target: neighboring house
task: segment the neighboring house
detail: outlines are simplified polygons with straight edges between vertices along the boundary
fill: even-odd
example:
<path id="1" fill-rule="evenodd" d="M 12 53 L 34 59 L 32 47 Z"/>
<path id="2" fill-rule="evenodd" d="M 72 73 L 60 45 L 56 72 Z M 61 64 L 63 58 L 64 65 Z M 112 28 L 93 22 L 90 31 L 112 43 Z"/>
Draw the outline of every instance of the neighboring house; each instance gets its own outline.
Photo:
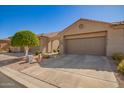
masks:
<path id="1" fill-rule="evenodd" d="M 62 31 L 58 33 L 53 37 L 48 39 L 46 46 L 45 45 L 46 50 L 47 48 L 51 50 L 51 53 L 54 47 L 52 47 L 50 46 L 57 44 L 55 43 L 54 43 L 56 40 L 59 45 L 56 46 L 60 48 L 60 53 L 63 54 L 86 54 L 103 55 L 110 56 L 114 53 L 119 52 L 123 52 L 124 54 L 124 22 L 110 23 L 100 21 L 85 19 L 79 19 L 79 20 L 72 24 Z M 45 51 L 48 52 L 50 51 Z"/>
<path id="2" fill-rule="evenodd" d="M 0 51 L 9 51 L 10 41 L 9 39 L 1 39 L 0 42 Z"/>
<path id="3" fill-rule="evenodd" d="M 19 47 L 12 47 L 10 41 L 11 41 L 10 38 L 6 38 L 8 39 L 1 39 L 0 42 L 0 52 L 6 51 L 7 52 L 19 52 L 23 51 L 23 49 Z"/>

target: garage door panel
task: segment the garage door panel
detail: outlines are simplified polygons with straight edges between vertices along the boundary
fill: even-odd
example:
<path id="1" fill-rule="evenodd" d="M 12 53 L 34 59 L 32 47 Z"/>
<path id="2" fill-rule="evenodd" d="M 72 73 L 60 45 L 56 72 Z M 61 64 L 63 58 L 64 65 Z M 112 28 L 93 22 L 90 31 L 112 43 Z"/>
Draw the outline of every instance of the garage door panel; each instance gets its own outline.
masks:
<path id="1" fill-rule="evenodd" d="M 90 54 L 101 55 L 105 55 L 105 40 L 106 42 L 105 37 L 95 37 L 93 38 L 89 38 L 75 39 L 70 39 L 66 40 L 66 47 L 65 45 L 66 49 L 66 53 L 71 54 Z"/>

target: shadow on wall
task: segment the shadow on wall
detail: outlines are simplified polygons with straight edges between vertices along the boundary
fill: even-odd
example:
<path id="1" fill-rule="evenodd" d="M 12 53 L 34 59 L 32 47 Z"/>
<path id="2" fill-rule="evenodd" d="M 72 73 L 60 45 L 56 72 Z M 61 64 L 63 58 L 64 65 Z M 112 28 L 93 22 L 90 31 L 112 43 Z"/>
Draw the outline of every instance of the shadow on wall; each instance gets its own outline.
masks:
<path id="1" fill-rule="evenodd" d="M 50 53 L 55 51 L 53 50 L 57 50 L 59 46 L 60 43 L 58 39 L 54 39 L 56 40 L 50 40 L 48 43 L 48 52 Z"/>
<path id="2" fill-rule="evenodd" d="M 59 40 L 54 40 L 52 44 L 52 53 L 53 51 L 53 50 L 57 50 L 59 46 Z"/>
<path id="3" fill-rule="evenodd" d="M 112 72 L 111 64 L 108 62 L 107 58 L 101 56 L 97 56 L 83 55 L 61 55 L 63 56 L 59 56 L 55 58 L 47 59 L 49 60 L 44 60 L 42 64 L 40 64 L 41 67 L 48 68 L 56 68 L 71 69 L 81 69 L 79 70 L 84 69 L 82 70 L 86 69 L 100 71 L 105 71 Z"/>

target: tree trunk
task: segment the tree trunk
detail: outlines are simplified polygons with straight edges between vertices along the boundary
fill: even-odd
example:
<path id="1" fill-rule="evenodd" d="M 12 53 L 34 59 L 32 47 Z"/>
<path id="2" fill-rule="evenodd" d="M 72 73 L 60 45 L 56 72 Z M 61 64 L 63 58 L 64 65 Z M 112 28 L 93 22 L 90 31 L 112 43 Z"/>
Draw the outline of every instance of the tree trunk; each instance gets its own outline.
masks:
<path id="1" fill-rule="evenodd" d="M 25 47 L 25 55 L 27 58 L 29 49 L 28 47 Z"/>

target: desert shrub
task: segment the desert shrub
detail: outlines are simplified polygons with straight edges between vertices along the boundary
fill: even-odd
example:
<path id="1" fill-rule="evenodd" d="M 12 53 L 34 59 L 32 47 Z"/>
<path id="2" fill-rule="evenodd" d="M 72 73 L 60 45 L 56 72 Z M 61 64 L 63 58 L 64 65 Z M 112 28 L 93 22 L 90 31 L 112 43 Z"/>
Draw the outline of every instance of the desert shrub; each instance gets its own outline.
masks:
<path id="1" fill-rule="evenodd" d="M 116 53 L 112 55 L 112 57 L 115 61 L 116 59 L 117 64 L 119 64 L 124 58 L 124 54 L 122 53 Z"/>
<path id="2" fill-rule="evenodd" d="M 42 57 L 45 58 L 49 58 L 51 57 L 47 54 L 42 54 Z"/>
<path id="3" fill-rule="evenodd" d="M 8 52 L 11 53 L 12 52 L 10 48 L 9 48 Z"/>
<path id="4" fill-rule="evenodd" d="M 35 53 L 35 55 L 38 55 L 42 53 L 41 51 L 37 50 Z"/>
<path id="5" fill-rule="evenodd" d="M 53 49 L 54 54 L 55 53 L 59 53 L 61 51 L 58 49 Z"/>
<path id="6" fill-rule="evenodd" d="M 60 51 L 60 49 L 57 49 L 58 54 Z"/>
<path id="7" fill-rule="evenodd" d="M 117 69 L 120 73 L 124 74 L 124 60 L 122 60 L 117 67 Z"/>
<path id="8" fill-rule="evenodd" d="M 57 51 L 57 49 L 53 49 L 53 52 L 56 53 Z"/>

